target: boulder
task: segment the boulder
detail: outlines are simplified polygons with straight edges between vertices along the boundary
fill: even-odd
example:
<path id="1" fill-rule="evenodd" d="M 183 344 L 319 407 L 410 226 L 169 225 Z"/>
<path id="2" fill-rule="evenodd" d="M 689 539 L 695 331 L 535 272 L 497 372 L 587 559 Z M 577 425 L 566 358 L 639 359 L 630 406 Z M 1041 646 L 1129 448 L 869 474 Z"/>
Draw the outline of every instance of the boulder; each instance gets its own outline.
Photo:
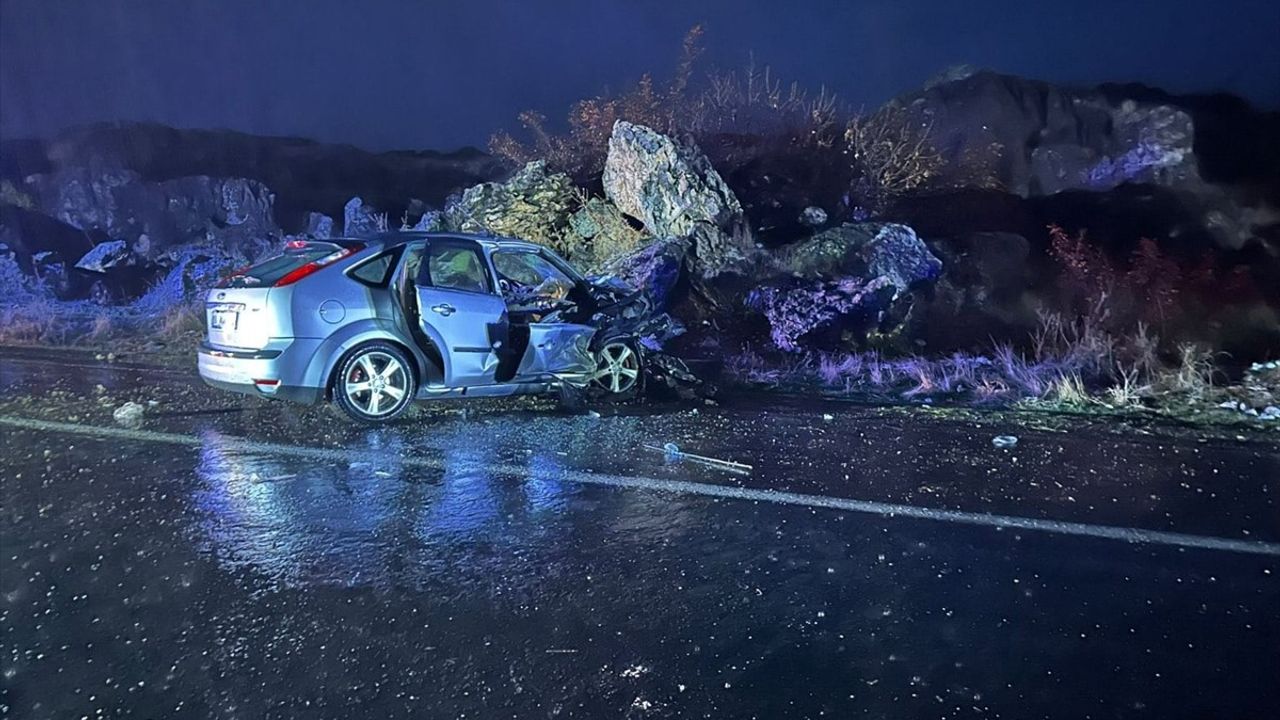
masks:
<path id="1" fill-rule="evenodd" d="M 75 267 L 85 271 L 104 273 L 110 269 L 125 264 L 131 264 L 134 258 L 125 240 L 111 240 L 97 244 L 77 261 Z"/>
<path id="2" fill-rule="evenodd" d="M 917 283 L 937 279 L 943 265 L 909 226 L 891 223 L 848 223 L 822 232 L 779 253 L 781 267 L 794 275 L 811 278 L 845 276 L 883 277 L 895 290 L 895 295 L 901 295 Z"/>
<path id="3" fill-rule="evenodd" d="M 819 227 L 825 224 L 828 219 L 828 215 L 826 211 L 820 207 L 814 206 L 808 206 L 800 213 L 799 222 L 808 227 Z"/>
<path id="4" fill-rule="evenodd" d="M 571 256 L 574 242 L 566 242 L 571 211 L 576 201 L 574 186 L 567 175 L 548 172 L 544 161 L 536 161 L 527 164 L 506 181 L 484 183 L 469 188 L 447 204 L 444 213 L 444 224 L 447 229 L 454 231 L 513 237 L 550 246 Z"/>
<path id="5" fill-rule="evenodd" d="M 690 244 L 687 239 L 669 238 L 657 240 L 640 249 L 606 263 L 597 279 L 598 282 L 609 283 L 615 280 L 645 293 L 656 311 L 664 310 L 668 306 L 672 293 L 683 275 Z"/>
<path id="6" fill-rule="evenodd" d="M 742 220 L 742 206 L 699 148 L 680 143 L 647 127 L 620 120 L 614 124 L 602 178 L 605 194 L 622 212 L 639 220 L 652 235 L 659 237 L 678 237 L 690 235 L 696 225 L 703 223 L 727 230 Z"/>
<path id="7" fill-rule="evenodd" d="M 693 265 L 699 277 L 705 280 L 713 279 L 727 273 L 741 274 L 747 266 L 748 258 L 752 250 L 752 245 L 743 225 L 739 225 L 731 232 L 706 223 L 699 223 L 692 228 L 688 236 L 694 255 Z"/>
<path id="8" fill-rule="evenodd" d="M 366 237 L 375 235 L 388 229 L 387 217 L 385 213 L 378 213 L 375 208 L 366 205 L 361 197 L 352 197 L 344 207 L 344 217 L 343 236 L 353 238 Z"/>
<path id="9" fill-rule="evenodd" d="M 423 212 L 416 223 L 410 228 L 415 231 L 421 231 L 434 232 L 444 230 L 444 220 L 443 213 L 438 210 L 429 210 Z"/>
<path id="10" fill-rule="evenodd" d="M 50 253 L 56 257 L 51 261 L 61 263 L 67 268 L 96 244 L 81 230 L 40 212 L 13 205 L 0 205 L 0 242 L 11 248 L 24 266 L 32 267 L 31 259 L 36 255 Z"/>
<path id="11" fill-rule="evenodd" d="M 333 218 L 321 213 L 315 212 L 309 212 L 307 219 L 306 226 L 302 234 L 317 239 L 327 239 L 333 237 L 334 222 Z"/>
<path id="12" fill-rule="evenodd" d="M 26 186 L 32 191 L 40 211 L 94 236 L 127 241 L 133 251 L 148 260 L 162 256 L 171 248 L 195 241 L 224 246 L 250 256 L 282 235 L 272 216 L 273 196 L 267 188 L 254 180 L 200 176 L 179 177 L 159 182 L 144 181 L 133 171 L 91 164 L 84 166 L 71 166 L 52 173 L 30 177 Z"/>
<path id="13" fill-rule="evenodd" d="M 942 154 L 944 163 L 933 183 L 945 187 L 998 187 L 1022 197 L 1051 194 L 1067 190 L 1107 190 L 1127 182 L 1149 182 L 1177 186 L 1200 182 L 1193 145 L 1194 124 L 1190 115 L 1180 108 L 1160 102 L 1115 98 L 1095 89 L 1072 88 L 986 71 L 968 71 L 938 80 L 919 91 L 894 100 L 929 129 L 930 143 Z"/>
<path id="14" fill-rule="evenodd" d="M 886 223 L 860 250 L 860 255 L 866 260 L 869 276 L 886 279 L 895 289 L 894 298 L 901 296 L 916 284 L 936 280 L 942 272 L 942 263 L 928 248 L 912 229 L 904 225 Z"/>
<path id="15" fill-rule="evenodd" d="M 835 281 L 808 281 L 796 279 L 779 284 L 760 287 L 750 293 L 746 302 L 747 306 L 764 314 L 769 321 L 771 338 L 776 346 L 784 351 L 795 352 L 802 350 L 802 341 L 818 331 L 827 330 L 837 334 L 840 330 L 851 328 L 863 332 L 870 328 L 888 308 L 895 290 L 887 278 L 877 278 L 867 281 L 856 278 L 843 278 Z"/>
<path id="16" fill-rule="evenodd" d="M 575 251 L 575 259 L 584 264 L 595 265 L 609 262 L 617 258 L 628 255 L 648 244 L 651 239 L 643 231 L 638 229 L 610 202 L 603 198 L 591 197 L 581 204 L 579 208 L 570 216 L 569 223 L 571 234 L 582 241 L 581 256 Z"/>
<path id="17" fill-rule="evenodd" d="M 1054 280 L 1035 268 L 1030 241 L 1020 235 L 1003 232 L 979 232 L 929 241 L 930 245 L 945 263 L 946 272 L 928 293 L 919 298 L 912 314 L 912 335 L 932 351 L 986 351 L 992 342 L 1021 345 L 1037 327 L 1037 309 L 1044 305 L 1057 286 Z"/>

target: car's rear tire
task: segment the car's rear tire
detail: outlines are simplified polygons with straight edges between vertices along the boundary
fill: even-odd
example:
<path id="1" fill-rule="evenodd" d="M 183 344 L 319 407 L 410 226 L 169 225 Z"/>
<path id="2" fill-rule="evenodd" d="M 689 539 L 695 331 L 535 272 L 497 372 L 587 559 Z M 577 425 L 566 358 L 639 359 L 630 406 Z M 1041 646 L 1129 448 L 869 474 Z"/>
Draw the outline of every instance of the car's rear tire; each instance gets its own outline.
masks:
<path id="1" fill-rule="evenodd" d="M 351 418 L 364 423 L 376 424 L 388 422 L 400 416 L 413 403 L 417 382 L 410 357 L 398 347 L 388 342 L 375 341 L 361 345 L 351 351 L 340 361 L 331 390 L 334 402 Z"/>
<path id="2" fill-rule="evenodd" d="M 639 350 L 631 339 L 618 338 L 604 341 L 596 351 L 597 373 L 588 387 L 590 397 L 594 399 L 615 402 L 620 402 L 634 398 L 642 392 L 644 383 L 643 361 Z"/>

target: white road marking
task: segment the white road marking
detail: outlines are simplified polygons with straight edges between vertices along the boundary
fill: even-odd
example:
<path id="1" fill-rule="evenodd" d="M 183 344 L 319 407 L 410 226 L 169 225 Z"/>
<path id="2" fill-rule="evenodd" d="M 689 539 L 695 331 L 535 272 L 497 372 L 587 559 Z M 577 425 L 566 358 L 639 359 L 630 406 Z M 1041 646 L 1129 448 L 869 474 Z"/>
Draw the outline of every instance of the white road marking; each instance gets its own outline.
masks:
<path id="1" fill-rule="evenodd" d="M 930 508 L 917 506 L 705 483 L 591 472 L 565 468 L 563 479 L 582 484 L 847 511 L 893 517 L 903 517 L 972 525 L 1033 531 L 1141 543 L 1272 556 L 1280 556 L 1280 543 L 1226 538 L 1135 528 Z M 160 443 L 200 448 L 207 441 L 192 435 L 116 427 L 93 426 L 0 415 L 0 425 L 21 429 L 95 437 Z M 255 441 L 232 436 L 219 436 L 218 443 L 225 448 L 250 453 L 342 462 L 377 461 L 386 459 L 383 453 L 346 449 L 333 449 Z M 442 459 L 408 456 L 395 459 L 400 466 L 437 470 L 445 469 L 447 465 Z M 519 477 L 527 474 L 527 468 L 509 463 L 485 464 L 484 469 L 496 475 Z"/>

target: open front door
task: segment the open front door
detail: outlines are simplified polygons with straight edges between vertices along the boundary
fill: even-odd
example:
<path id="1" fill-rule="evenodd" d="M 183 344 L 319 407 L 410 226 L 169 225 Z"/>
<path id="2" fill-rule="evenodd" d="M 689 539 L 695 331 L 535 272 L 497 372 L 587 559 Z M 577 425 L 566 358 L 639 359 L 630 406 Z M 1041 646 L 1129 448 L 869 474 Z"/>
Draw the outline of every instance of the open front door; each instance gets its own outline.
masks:
<path id="1" fill-rule="evenodd" d="M 507 332 L 506 302 L 494 290 L 494 283 L 478 243 L 461 239 L 432 239 L 422 252 L 416 275 L 416 298 L 421 326 L 425 335 L 438 345 L 444 360 L 445 384 L 450 387 L 464 387 L 494 384 L 499 352 Z"/>
<path id="2" fill-rule="evenodd" d="M 589 378 L 595 371 L 596 360 L 590 349 L 591 340 L 597 331 L 596 327 L 557 320 L 553 322 L 543 322 L 538 319 L 546 315 L 544 300 L 564 300 L 574 288 L 583 286 L 581 280 L 542 251 L 525 248 L 503 248 L 491 254 L 493 265 L 500 281 L 511 294 L 524 299 L 524 303 L 516 301 L 508 310 L 518 319 L 512 330 L 525 333 L 519 348 L 523 350 L 515 378 L 541 378 L 552 375 L 565 379 Z M 521 310 L 522 304 L 530 304 L 535 310 Z"/>

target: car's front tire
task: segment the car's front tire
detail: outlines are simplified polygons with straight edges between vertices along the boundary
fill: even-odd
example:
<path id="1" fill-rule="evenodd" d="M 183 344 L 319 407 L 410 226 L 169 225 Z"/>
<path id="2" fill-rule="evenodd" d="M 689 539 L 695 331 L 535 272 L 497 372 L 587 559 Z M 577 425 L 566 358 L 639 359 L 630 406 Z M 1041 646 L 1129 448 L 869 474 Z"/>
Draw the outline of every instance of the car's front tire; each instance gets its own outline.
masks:
<path id="1" fill-rule="evenodd" d="M 643 389 L 644 378 L 641 355 L 634 342 L 629 339 L 618 338 L 605 341 L 596 351 L 597 367 L 596 373 L 587 389 L 593 398 L 610 401 L 623 401 L 636 397 Z"/>
<path id="2" fill-rule="evenodd" d="M 358 421 L 372 424 L 389 422 L 402 414 L 413 401 L 416 390 L 416 379 L 411 360 L 405 352 L 391 343 L 374 341 L 360 346 L 349 352 L 340 363 L 333 382 L 332 395 L 335 403 L 350 417 Z"/>

